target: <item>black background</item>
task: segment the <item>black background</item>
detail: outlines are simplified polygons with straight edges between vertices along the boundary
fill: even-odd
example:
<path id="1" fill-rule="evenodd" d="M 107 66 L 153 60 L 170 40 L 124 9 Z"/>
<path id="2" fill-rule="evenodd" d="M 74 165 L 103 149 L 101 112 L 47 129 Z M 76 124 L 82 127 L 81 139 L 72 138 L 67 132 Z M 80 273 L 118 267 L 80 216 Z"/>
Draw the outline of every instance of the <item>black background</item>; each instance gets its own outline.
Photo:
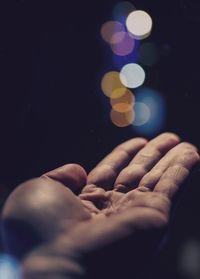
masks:
<path id="1" fill-rule="evenodd" d="M 82 164 L 88 171 L 115 146 L 122 141 L 138 135 L 129 128 L 118 128 L 113 126 L 109 119 L 109 109 L 106 98 L 100 90 L 100 84 L 103 73 L 114 68 L 112 63 L 111 54 L 100 37 L 100 29 L 102 24 L 111 18 L 113 6 L 118 2 L 113 0 L 79 1 L 55 1 L 5 0 L 0 2 L 0 181 L 3 185 L 7 185 L 8 192 L 20 182 L 66 163 L 76 162 Z M 199 147 L 200 143 L 199 123 L 200 111 L 199 85 L 200 75 L 200 1 L 188 0 L 154 1 L 136 0 L 132 3 L 139 9 L 143 9 L 151 15 L 154 23 L 153 32 L 148 40 L 159 45 L 165 45 L 169 53 L 163 57 L 149 72 L 147 83 L 163 93 L 167 106 L 167 119 L 162 131 L 170 131 L 178 133 L 182 138 L 195 144 Z M 178 251 L 185 239 L 193 237 L 200 239 L 199 224 L 199 180 L 195 178 L 176 213 L 171 229 L 172 236 L 161 258 L 159 271 L 155 272 L 152 278 L 188 278 L 178 273 Z"/>

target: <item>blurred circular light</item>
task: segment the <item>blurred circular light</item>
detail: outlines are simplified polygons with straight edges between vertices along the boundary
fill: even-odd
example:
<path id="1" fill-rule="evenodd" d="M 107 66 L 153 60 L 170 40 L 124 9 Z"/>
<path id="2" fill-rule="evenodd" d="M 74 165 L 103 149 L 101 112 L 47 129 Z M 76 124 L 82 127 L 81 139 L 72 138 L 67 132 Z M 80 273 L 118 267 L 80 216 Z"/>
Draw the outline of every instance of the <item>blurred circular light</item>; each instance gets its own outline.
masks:
<path id="1" fill-rule="evenodd" d="M 135 118 L 133 124 L 135 126 L 141 126 L 145 124 L 145 123 L 149 121 L 151 114 L 149 107 L 145 104 L 141 102 L 136 102 L 134 107 L 135 113 Z"/>
<path id="2" fill-rule="evenodd" d="M 4 254 L 0 254 L 0 278 L 5 279 L 19 279 L 21 278 L 20 274 L 20 270 L 18 261 L 14 258 L 8 255 Z"/>
<path id="3" fill-rule="evenodd" d="M 159 58 L 159 51 L 156 45 L 150 42 L 146 42 L 141 45 L 139 52 L 139 59 L 140 63 L 141 63 L 146 66 L 152 66 L 154 65 L 158 62 Z"/>
<path id="4" fill-rule="evenodd" d="M 140 48 L 141 41 L 137 40 L 136 41 L 133 37 L 134 41 L 134 47 L 133 51 L 129 54 L 125 56 L 113 55 L 113 62 L 117 70 L 117 71 L 121 71 L 122 67 L 123 67 L 127 64 L 132 63 L 138 63 L 139 48 Z"/>
<path id="5" fill-rule="evenodd" d="M 118 88 L 112 91 L 111 95 L 110 96 L 111 99 L 116 99 L 121 97 L 126 93 L 128 89 L 125 87 L 121 87 L 123 88 Z"/>
<path id="6" fill-rule="evenodd" d="M 124 2 L 120 2 L 114 7 L 113 14 L 114 19 L 118 20 L 122 22 L 125 22 L 126 19 L 129 14 L 135 10 L 137 9 L 135 7 L 131 2 L 125 1 Z"/>
<path id="7" fill-rule="evenodd" d="M 111 43 L 111 48 L 112 50 L 116 55 L 123 56 L 130 54 L 134 49 L 135 43 L 133 38 L 126 32 L 121 31 L 114 34 L 112 38 L 112 42 L 119 42 L 117 43 Z"/>
<path id="8" fill-rule="evenodd" d="M 179 264 L 179 268 L 182 274 L 186 275 L 187 274 L 189 278 L 200 278 L 200 264 L 199 266 L 200 258 L 200 242 L 196 239 L 188 239 L 183 245 L 180 252 Z"/>
<path id="9" fill-rule="evenodd" d="M 142 67 L 139 65 L 135 63 L 131 63 L 126 65 L 121 69 L 120 75 L 120 79 L 123 85 L 129 88 L 136 88 L 140 86 L 144 83 L 145 77 L 145 73 Z"/>
<path id="10" fill-rule="evenodd" d="M 102 90 L 107 97 L 110 97 L 116 94 L 115 92 L 117 92 L 114 90 L 121 89 L 121 94 L 123 90 L 124 87 L 124 94 L 126 91 L 126 89 L 122 83 L 120 79 L 119 72 L 111 71 L 113 72 L 109 72 L 104 75 L 102 80 L 101 85 Z"/>
<path id="11" fill-rule="evenodd" d="M 118 31 L 120 32 L 115 32 L 111 38 L 110 41 L 111 46 L 114 45 L 121 43 L 124 39 L 127 33 L 128 32 L 122 31 Z"/>
<path id="12" fill-rule="evenodd" d="M 135 99 L 133 94 L 128 88 L 124 95 L 116 99 L 111 99 L 110 102 L 113 110 L 117 111 L 118 112 L 127 112 L 134 108 L 133 107 Z"/>
<path id="13" fill-rule="evenodd" d="M 150 35 L 152 28 L 152 20 L 150 16 L 147 12 L 140 10 L 136 10 L 129 14 L 128 18 L 127 16 L 126 25 L 128 30 L 134 37 L 135 38 L 140 40 L 146 38 Z"/>
<path id="14" fill-rule="evenodd" d="M 135 96 L 136 100 L 135 107 L 135 121 L 133 124 L 134 130 L 138 133 L 142 135 L 145 135 L 152 136 L 160 132 L 163 127 L 165 122 L 166 112 L 166 105 L 164 100 L 160 93 L 157 91 L 147 87 L 142 87 L 136 90 L 135 91 Z M 142 103 L 143 105 L 138 106 L 137 103 Z M 141 125 L 142 121 L 144 123 Z"/>
<path id="15" fill-rule="evenodd" d="M 121 113 L 116 111 L 112 109 L 110 115 L 110 116 L 112 123 L 118 127 L 126 127 L 130 125 L 131 125 L 134 120 L 134 115 L 135 115 L 133 110 L 131 110 L 127 112 Z"/>
<path id="16" fill-rule="evenodd" d="M 112 36 L 113 38 L 113 36 L 116 32 L 120 32 L 125 31 L 124 25 L 117 21 L 109 21 L 105 23 L 104 23 L 101 28 L 101 35 L 105 42 L 106 41 L 108 43 L 112 43 L 113 41 Z"/>

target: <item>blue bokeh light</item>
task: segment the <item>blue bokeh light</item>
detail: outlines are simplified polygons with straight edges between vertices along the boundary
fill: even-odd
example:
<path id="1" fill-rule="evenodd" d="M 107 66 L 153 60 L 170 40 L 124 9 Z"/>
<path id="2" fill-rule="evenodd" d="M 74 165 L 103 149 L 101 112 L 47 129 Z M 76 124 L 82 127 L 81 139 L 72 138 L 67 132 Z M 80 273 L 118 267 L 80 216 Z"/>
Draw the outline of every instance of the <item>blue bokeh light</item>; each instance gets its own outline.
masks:
<path id="1" fill-rule="evenodd" d="M 162 95 L 157 91 L 153 89 L 146 87 L 142 87 L 135 90 L 135 94 L 136 102 L 145 104 L 149 109 L 150 114 L 149 117 L 148 121 L 147 121 L 142 125 L 138 126 L 134 126 L 134 122 L 133 124 L 133 128 L 136 133 L 141 135 L 148 136 L 153 136 L 160 132 L 164 127 L 166 118 L 166 104 L 164 99 Z M 136 114 L 142 113 L 142 111 L 136 110 Z M 141 117 L 139 116 L 135 115 L 137 116 L 135 117 Z"/>
<path id="2" fill-rule="evenodd" d="M 20 265 L 18 261 L 18 260 L 11 256 L 7 254 L 0 254 L 0 279 L 21 279 L 21 274 Z"/>
<path id="3" fill-rule="evenodd" d="M 129 14 L 135 10 L 137 9 L 135 7 L 131 2 L 127 1 L 122 1 L 124 2 L 120 2 L 116 4 L 113 10 L 113 15 L 114 19 L 119 21 L 125 24 L 126 22 L 126 20 Z"/>
<path id="4" fill-rule="evenodd" d="M 135 116 L 135 118 L 133 124 L 135 126 L 141 126 L 148 122 L 151 116 L 151 113 L 149 108 L 145 103 L 137 102 L 136 102 L 134 106 Z"/>

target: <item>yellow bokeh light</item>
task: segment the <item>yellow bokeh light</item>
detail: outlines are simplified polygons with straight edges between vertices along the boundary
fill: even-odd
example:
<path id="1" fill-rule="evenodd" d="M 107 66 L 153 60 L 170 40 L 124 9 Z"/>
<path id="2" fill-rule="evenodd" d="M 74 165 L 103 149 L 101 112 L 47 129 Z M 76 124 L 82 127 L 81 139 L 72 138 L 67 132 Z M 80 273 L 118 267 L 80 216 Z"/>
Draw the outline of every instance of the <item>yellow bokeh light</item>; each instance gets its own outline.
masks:
<path id="1" fill-rule="evenodd" d="M 127 16 L 126 24 L 128 31 L 132 34 L 134 38 L 141 40 L 146 38 L 150 35 L 152 28 L 152 20 L 150 16 L 147 12 L 140 10 L 136 10 L 129 14 L 128 18 Z"/>
<path id="2" fill-rule="evenodd" d="M 116 111 L 112 109 L 110 114 L 110 118 L 113 124 L 118 127 L 126 127 L 132 124 L 134 120 L 134 117 L 135 115 L 133 110 L 131 110 L 127 112 L 121 113 Z"/>
<path id="3" fill-rule="evenodd" d="M 117 21 L 109 21 L 105 23 L 104 23 L 101 28 L 101 35 L 104 40 L 105 41 L 110 44 L 111 43 L 118 43 L 118 41 L 114 42 L 113 35 L 116 33 L 120 32 L 125 31 L 124 25 Z M 120 39 L 119 37 L 118 39 Z M 122 37 L 121 39 L 123 39 Z M 115 39 L 116 41 L 116 38 Z"/>
<path id="4" fill-rule="evenodd" d="M 125 87 L 122 83 L 120 79 L 119 72 L 113 71 L 111 72 L 109 72 L 104 75 L 101 82 L 101 88 L 104 93 L 107 97 L 116 96 L 121 92 L 123 91 L 119 91 L 119 93 L 116 92 L 117 89 L 119 89 L 123 90 L 124 87 L 124 93 L 126 92 L 126 88 Z"/>
<path id="5" fill-rule="evenodd" d="M 125 94 L 128 89 L 125 87 L 120 87 L 122 88 L 118 88 L 114 90 L 113 90 L 110 96 L 111 99 L 116 99 L 121 97 Z"/>
<path id="6" fill-rule="evenodd" d="M 111 99 L 110 102 L 113 110 L 117 111 L 118 112 L 127 112 L 134 108 L 133 107 L 135 100 L 135 98 L 133 94 L 130 90 L 127 89 L 124 95 L 116 99 Z"/>

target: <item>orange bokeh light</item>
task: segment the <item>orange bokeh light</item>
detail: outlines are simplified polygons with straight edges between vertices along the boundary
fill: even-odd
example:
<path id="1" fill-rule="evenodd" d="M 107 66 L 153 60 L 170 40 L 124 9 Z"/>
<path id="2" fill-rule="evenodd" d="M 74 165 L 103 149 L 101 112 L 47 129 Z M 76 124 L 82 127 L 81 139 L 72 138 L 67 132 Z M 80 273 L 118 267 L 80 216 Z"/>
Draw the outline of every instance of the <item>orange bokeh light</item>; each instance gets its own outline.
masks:
<path id="1" fill-rule="evenodd" d="M 126 127 L 132 124 L 134 120 L 135 114 L 133 110 L 131 110 L 127 112 L 121 113 L 116 111 L 112 109 L 110 114 L 110 118 L 113 124 L 118 127 Z"/>
<path id="2" fill-rule="evenodd" d="M 104 76 L 103 76 L 101 84 L 101 88 L 105 95 L 108 97 L 117 98 L 111 96 L 116 96 L 116 94 L 120 94 L 121 92 L 122 96 L 126 91 L 126 88 L 122 83 L 120 79 L 119 72 L 114 71 L 106 73 Z M 118 90 L 118 89 L 122 90 L 117 93 L 116 90 Z M 122 92 L 124 89 L 124 93 L 122 95 Z"/>
<path id="3" fill-rule="evenodd" d="M 127 88 L 125 94 L 119 97 L 120 98 L 111 99 L 110 102 L 113 109 L 114 110 L 118 112 L 126 112 L 130 111 L 133 107 L 134 106 L 135 98 L 132 92 L 128 89 Z"/>

